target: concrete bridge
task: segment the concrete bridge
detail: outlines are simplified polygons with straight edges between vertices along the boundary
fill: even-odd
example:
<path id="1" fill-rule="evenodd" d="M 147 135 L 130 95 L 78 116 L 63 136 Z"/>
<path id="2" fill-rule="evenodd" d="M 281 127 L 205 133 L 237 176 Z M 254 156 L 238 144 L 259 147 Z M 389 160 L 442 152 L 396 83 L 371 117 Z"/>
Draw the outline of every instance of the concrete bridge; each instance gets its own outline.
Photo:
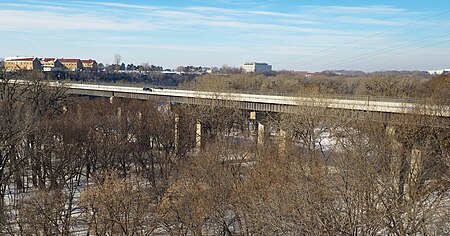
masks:
<path id="1" fill-rule="evenodd" d="M 393 114 L 406 114 L 430 116 L 446 118 L 450 117 L 450 106 L 427 105 L 418 101 L 405 100 L 397 99 L 393 100 L 370 98 L 371 97 L 363 98 L 359 97 L 331 98 L 269 95 L 221 92 L 198 91 L 171 89 L 147 87 L 137 87 L 122 85 L 108 85 L 73 83 L 46 82 L 50 87 L 62 87 L 67 89 L 67 93 L 72 94 L 107 97 L 129 98 L 134 99 L 159 99 L 169 102 L 186 104 L 215 106 L 235 108 L 252 111 L 290 113 L 294 113 L 302 106 L 324 108 L 332 110 L 342 110 L 351 111 L 357 116 L 367 113 L 379 113 L 389 117 Z M 16 81 L 22 83 L 27 83 L 27 81 Z"/>

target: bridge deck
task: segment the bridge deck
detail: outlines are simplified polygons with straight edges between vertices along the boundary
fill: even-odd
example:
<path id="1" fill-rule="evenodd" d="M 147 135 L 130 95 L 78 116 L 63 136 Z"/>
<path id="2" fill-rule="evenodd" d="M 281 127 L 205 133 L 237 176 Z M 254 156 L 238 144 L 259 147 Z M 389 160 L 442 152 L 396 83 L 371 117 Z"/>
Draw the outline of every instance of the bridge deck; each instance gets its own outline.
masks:
<path id="1" fill-rule="evenodd" d="M 351 99 L 323 98 L 268 95 L 219 92 L 197 91 L 170 89 L 165 89 L 151 88 L 151 90 L 145 90 L 141 87 L 106 85 L 71 83 L 45 82 L 52 87 L 61 87 L 66 88 L 68 93 L 84 95 L 110 97 L 114 96 L 117 97 L 137 99 L 162 99 L 169 102 L 238 108 L 248 110 L 272 112 L 293 113 L 301 106 L 367 112 L 423 115 L 441 117 L 450 117 L 450 106 L 427 105 L 419 103 L 400 101 L 378 101 Z M 22 80 L 16 80 L 15 83 L 29 83 L 28 81 Z"/>

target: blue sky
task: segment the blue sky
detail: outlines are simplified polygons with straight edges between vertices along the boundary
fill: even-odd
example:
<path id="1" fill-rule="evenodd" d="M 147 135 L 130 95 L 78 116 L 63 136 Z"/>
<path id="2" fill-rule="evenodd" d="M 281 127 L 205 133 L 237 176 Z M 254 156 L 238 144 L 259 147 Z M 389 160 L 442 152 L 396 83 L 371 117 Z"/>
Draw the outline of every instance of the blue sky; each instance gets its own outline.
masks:
<path id="1" fill-rule="evenodd" d="M 450 68 L 450 1 L 446 0 L 349 1 L 291 0 L 200 0 L 150 1 L 136 0 L 106 1 L 0 0 L 0 57 L 20 56 L 93 58 L 104 63 L 112 63 L 114 54 L 121 54 L 124 63 L 149 63 L 171 68 L 183 65 L 220 66 L 224 65 L 237 66 L 248 61 L 269 62 L 276 69 L 289 69 L 315 71 L 330 69 L 349 69 L 369 71 L 382 70 L 421 70 Z"/>

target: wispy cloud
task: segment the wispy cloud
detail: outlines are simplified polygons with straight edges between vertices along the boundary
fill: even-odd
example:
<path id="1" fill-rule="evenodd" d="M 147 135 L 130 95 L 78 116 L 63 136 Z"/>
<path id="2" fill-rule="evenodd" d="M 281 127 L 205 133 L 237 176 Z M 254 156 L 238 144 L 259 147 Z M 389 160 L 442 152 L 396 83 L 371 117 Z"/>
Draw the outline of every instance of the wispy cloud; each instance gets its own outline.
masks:
<path id="1" fill-rule="evenodd" d="M 103 44 L 101 47 L 118 48 L 126 48 L 149 49 L 153 49 L 172 50 L 177 51 L 200 52 L 205 52 L 228 53 L 234 51 L 241 51 L 243 50 L 235 47 L 217 46 L 198 46 L 190 44 L 122 44 L 124 43 L 118 44 L 107 44 Z"/>
<path id="2" fill-rule="evenodd" d="M 150 23 L 135 21 L 120 21 L 116 19 L 109 19 L 109 18 L 83 14 L 74 14 L 70 15 L 52 12 L 44 11 L 18 10 L 0 10 L 0 30 L 28 29 L 33 30 L 102 30 L 119 31 L 125 29 L 137 29 L 145 27 L 147 29 L 151 28 Z"/>
<path id="3" fill-rule="evenodd" d="M 37 10 L 37 9 L 41 10 L 56 11 L 65 11 L 69 9 L 66 7 L 61 6 L 57 6 L 41 4 L 38 5 L 34 4 L 16 3 L 0 3 L 0 6 L 6 7 L 10 7 L 22 9 Z"/>
<path id="4" fill-rule="evenodd" d="M 275 21 L 283 24 L 296 25 L 314 25 L 323 24 L 323 23 L 319 21 L 307 20 L 288 19 L 287 19 L 280 19 Z"/>
<path id="5" fill-rule="evenodd" d="M 196 7 L 190 7 L 186 9 L 198 12 L 208 13 L 221 14 L 231 15 L 246 16 L 251 15 L 270 16 L 281 17 L 294 18 L 303 17 L 299 14 L 294 14 L 284 13 L 272 11 L 259 11 L 251 10 L 253 11 L 245 10 L 240 10 L 224 8 L 210 7 L 194 6 Z"/>
<path id="6" fill-rule="evenodd" d="M 215 7 L 195 6 L 183 8 L 179 7 L 165 7 L 140 4 L 76 1 L 71 4 L 79 4 L 74 8 L 67 4 L 42 1 L 34 10 L 29 9 L 32 4 L 5 3 L 5 6 L 15 7 L 20 9 L 0 10 L 0 30 L 8 30 L 28 28 L 47 30 L 98 30 L 113 31 L 117 30 L 130 31 L 137 29 L 148 31 L 159 29 L 185 30 L 199 26 L 213 27 L 217 30 L 228 30 L 233 29 L 242 31 L 266 33 L 267 31 L 276 32 L 306 33 L 315 34 L 350 34 L 355 33 L 342 28 L 337 30 L 327 26 L 328 21 L 366 25 L 398 25 L 398 22 L 373 18 L 350 16 L 338 16 L 334 19 L 324 19 L 316 15 L 310 16 L 308 11 L 329 11 L 347 13 L 355 13 L 359 14 L 373 12 L 401 12 L 405 10 L 387 6 L 346 7 L 338 6 L 307 6 L 308 12 L 302 13 L 295 13 L 260 10 L 246 10 Z M 36 21 L 28 21 L 30 15 L 38 16 Z"/>
<path id="7" fill-rule="evenodd" d="M 397 20 L 385 20 L 372 18 L 358 17 L 343 16 L 337 18 L 338 21 L 344 23 L 354 24 L 363 25 L 370 25 L 389 26 L 398 26 L 406 24 L 406 22 L 402 22 Z"/>
<path id="8" fill-rule="evenodd" d="M 304 6 L 304 8 L 311 11 L 324 13 L 343 14 L 355 14 L 360 15 L 375 14 L 379 15 L 390 14 L 397 14 L 406 12 L 407 10 L 402 8 L 398 8 L 393 6 L 377 5 L 373 5 L 369 6 Z"/>
<path id="9" fill-rule="evenodd" d="M 32 43 L 36 42 L 37 42 L 37 41 L 31 38 L 27 37 L 18 37 L 18 39 L 29 42 L 34 42 Z"/>
<path id="10" fill-rule="evenodd" d="M 120 8 L 138 9 L 151 10 L 157 10 L 161 8 L 159 8 L 154 6 L 146 5 L 129 4 L 121 3 L 103 2 L 99 2 L 91 1 L 93 2 L 81 1 L 77 1 L 77 3 L 88 5 L 95 5 L 107 7 Z"/>

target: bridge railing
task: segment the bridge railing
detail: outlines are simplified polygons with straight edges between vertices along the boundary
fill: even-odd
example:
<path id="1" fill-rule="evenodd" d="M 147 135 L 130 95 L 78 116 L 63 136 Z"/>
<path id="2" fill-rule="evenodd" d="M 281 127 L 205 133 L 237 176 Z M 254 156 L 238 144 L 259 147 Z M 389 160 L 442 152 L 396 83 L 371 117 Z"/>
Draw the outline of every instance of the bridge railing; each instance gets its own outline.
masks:
<path id="1" fill-rule="evenodd" d="M 248 102 L 256 104 L 264 104 L 269 105 L 274 104 L 288 106 L 296 105 L 329 107 L 334 108 L 356 110 L 369 110 L 385 112 L 416 113 L 437 116 L 443 116 L 450 117 L 450 106 L 443 104 L 434 104 L 422 99 L 410 99 L 378 97 L 362 96 L 350 96 L 346 95 L 342 96 L 330 95 L 303 96 L 300 94 L 284 94 L 276 93 L 272 95 L 266 91 L 241 91 L 213 91 L 189 90 L 177 88 L 173 89 L 172 86 L 169 90 L 166 86 L 166 89 L 155 90 L 153 94 L 161 96 L 178 97 L 219 100 L 226 101 L 230 100 L 242 102 Z M 148 94 L 142 87 L 155 87 L 150 85 L 133 84 L 133 87 L 125 83 L 103 83 L 104 85 L 97 83 L 78 83 L 71 81 L 64 81 L 60 82 L 50 81 L 45 81 L 51 86 L 65 86 L 70 89 L 93 90 L 100 91 L 119 92 L 137 94 Z M 28 83 L 23 80 L 18 83 Z"/>
<path id="2" fill-rule="evenodd" d="M 195 88 L 195 91 L 215 92 L 220 93 L 233 93 L 237 94 L 241 93 L 243 94 L 266 95 L 279 96 L 296 97 L 300 97 L 320 99 L 329 99 L 352 100 L 366 101 L 370 102 L 373 101 L 388 102 L 411 103 L 421 104 L 425 104 L 429 101 L 424 98 L 407 98 L 391 97 L 387 97 L 364 95 L 356 95 L 334 94 L 303 94 L 298 92 L 294 93 L 278 92 L 271 90 L 222 90 L 200 89 Z M 116 83 L 100 81 L 82 81 L 66 80 L 62 80 L 61 83 L 72 83 L 87 84 L 96 85 L 119 86 L 123 86 L 139 88 L 150 87 L 159 87 L 164 89 L 179 90 L 190 90 L 190 88 L 185 88 L 174 86 L 162 86 L 144 83 L 124 83 L 118 82 Z"/>

